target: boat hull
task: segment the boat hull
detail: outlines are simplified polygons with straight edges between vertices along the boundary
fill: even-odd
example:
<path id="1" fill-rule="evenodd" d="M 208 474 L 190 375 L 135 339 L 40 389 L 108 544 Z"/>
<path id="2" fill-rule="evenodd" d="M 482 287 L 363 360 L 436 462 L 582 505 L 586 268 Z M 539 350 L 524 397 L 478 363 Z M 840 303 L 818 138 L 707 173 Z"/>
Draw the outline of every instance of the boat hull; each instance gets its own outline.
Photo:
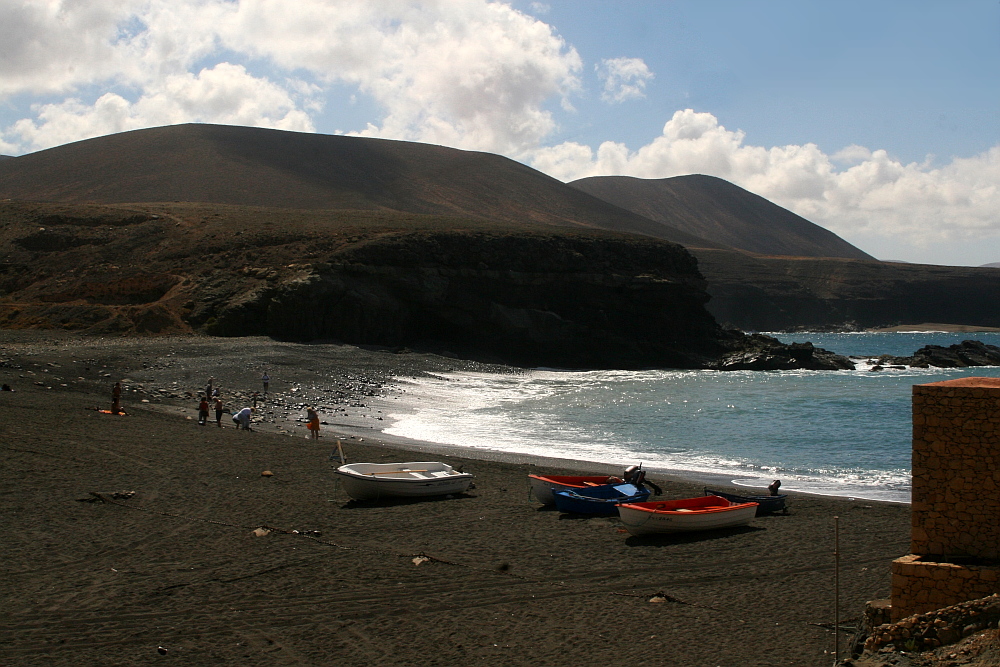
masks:
<path id="1" fill-rule="evenodd" d="M 731 502 L 738 503 L 756 502 L 758 505 L 756 516 L 760 516 L 786 510 L 786 494 L 770 495 L 749 496 L 739 495 L 705 488 L 704 492 L 706 496 L 716 496 L 724 498 Z"/>
<path id="2" fill-rule="evenodd" d="M 341 466 L 334 471 L 347 494 L 357 500 L 375 500 L 388 497 L 415 498 L 440 496 L 461 493 L 468 489 L 472 481 L 472 475 L 454 470 L 451 466 L 438 462 L 407 462 L 382 464 L 368 463 L 350 464 Z"/>
<path id="3" fill-rule="evenodd" d="M 597 476 L 550 476 L 528 475 L 532 494 L 540 502 L 544 505 L 555 504 L 554 491 L 586 488 L 592 486 L 608 484 L 609 475 Z"/>
<path id="4" fill-rule="evenodd" d="M 729 528 L 748 525 L 756 514 L 757 503 L 733 504 L 723 498 L 716 496 L 704 496 L 698 498 L 667 501 L 622 504 L 618 506 L 619 515 L 626 529 L 633 535 L 675 533 Z"/>
<path id="5" fill-rule="evenodd" d="M 569 513 L 611 516 L 618 515 L 618 503 L 629 502 L 642 502 L 648 499 L 651 492 L 647 489 L 629 484 L 608 484 L 580 489 L 570 489 L 553 492 L 556 507 L 559 511 Z"/>

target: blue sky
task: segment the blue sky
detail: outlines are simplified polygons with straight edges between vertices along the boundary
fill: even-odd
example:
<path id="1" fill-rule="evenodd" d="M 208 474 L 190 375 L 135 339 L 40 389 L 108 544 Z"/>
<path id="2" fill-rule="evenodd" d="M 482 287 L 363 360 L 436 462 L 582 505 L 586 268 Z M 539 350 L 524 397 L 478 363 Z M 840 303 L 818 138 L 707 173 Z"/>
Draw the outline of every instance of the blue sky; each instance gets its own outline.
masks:
<path id="1" fill-rule="evenodd" d="M 906 162 L 923 161 L 929 153 L 941 160 L 977 154 L 1000 143 L 1000 2 L 878 2 L 729 1 L 673 2 L 606 2 L 579 0 L 571 2 L 549 2 L 550 10 L 540 14 L 591 64 L 615 56 L 641 57 L 656 76 L 647 86 L 645 99 L 632 102 L 623 118 L 620 107 L 601 106 L 566 121 L 562 138 L 592 143 L 610 139 L 637 146 L 654 136 L 672 111 L 689 107 L 714 114 L 724 126 L 745 130 L 751 142 L 765 146 L 814 143 L 830 154 L 852 144 L 885 149 Z M 532 3 L 516 4 L 529 12 Z"/>
<path id="2" fill-rule="evenodd" d="M 0 0 L 0 153 L 16 155 L 111 132 L 182 122 L 212 122 L 412 140 L 504 154 L 566 181 L 586 176 L 622 174 L 651 179 L 706 172 L 731 181 L 805 216 L 881 259 L 959 265 L 1000 262 L 1000 7 L 996 0 L 821 2 L 701 0 L 599 2 L 594 0 L 494 3 L 477 0 L 356 2 L 352 0 Z"/>

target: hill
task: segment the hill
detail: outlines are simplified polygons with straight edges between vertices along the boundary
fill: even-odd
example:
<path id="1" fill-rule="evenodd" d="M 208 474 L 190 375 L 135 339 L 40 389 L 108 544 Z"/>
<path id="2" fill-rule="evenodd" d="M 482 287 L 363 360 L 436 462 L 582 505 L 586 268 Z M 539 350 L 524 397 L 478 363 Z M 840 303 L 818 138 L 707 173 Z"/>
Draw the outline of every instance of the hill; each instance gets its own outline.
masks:
<path id="1" fill-rule="evenodd" d="M 882 264 L 819 228 L 727 182 L 706 177 L 671 178 L 675 213 L 667 218 L 685 229 L 643 217 L 500 156 L 413 143 L 213 125 L 182 125 L 110 135 L 0 161 L 0 201 L 0 243 L 0 327 L 51 326 L 108 331 L 202 330 L 230 334 L 242 331 L 303 339 L 323 337 L 396 346 L 423 343 L 420 331 L 431 332 L 439 348 L 458 351 L 463 334 L 485 357 L 555 364 L 539 350 L 570 365 L 641 365 L 658 338 L 704 337 L 707 346 L 676 343 L 710 357 L 712 345 L 731 345 L 705 312 L 704 303 L 720 322 L 750 331 L 802 327 L 889 326 L 923 321 L 996 327 L 997 270 Z M 751 247 L 756 234 L 789 255 L 764 255 L 726 247 L 718 238 Z M 342 299 L 312 320 L 284 310 L 289 302 L 309 310 L 310 300 Z M 651 324 L 643 311 L 678 308 L 678 321 Z M 640 191 L 666 192 L 661 181 L 641 184 Z M 684 363 L 664 351 L 656 364 Z M 356 263 L 362 246 L 380 251 Z M 683 244 L 698 257 L 696 261 L 670 242 Z M 347 264 L 367 267 L 365 279 Z"/>
<path id="2" fill-rule="evenodd" d="M 396 349 L 414 348 L 503 363 L 573 367 L 700 367 L 731 349 L 738 339 L 722 331 L 704 308 L 707 296 L 694 259 L 679 245 L 648 237 L 590 230 L 540 229 L 535 225 L 379 211 L 310 211 L 215 204 L 83 205 L 0 202 L 0 328 L 57 328 L 106 334 L 203 332 L 221 336 L 266 335 L 285 340 L 331 340 Z"/>
<path id="3" fill-rule="evenodd" d="M 0 198 L 71 203 L 192 202 L 275 208 L 388 210 L 422 214 L 481 218 L 501 222 L 530 222 L 539 226 L 600 229 L 641 234 L 689 245 L 715 247 L 719 245 L 616 207 L 512 160 L 496 155 L 408 142 L 217 125 L 188 124 L 139 130 L 81 141 L 0 162 Z"/>
<path id="4" fill-rule="evenodd" d="M 807 257 L 837 257 L 870 260 L 874 258 L 827 230 L 761 197 L 719 178 L 701 174 L 661 179 L 644 179 L 622 176 L 591 177 L 571 182 L 570 185 L 603 200 L 647 218 L 725 246 L 759 254 Z"/>

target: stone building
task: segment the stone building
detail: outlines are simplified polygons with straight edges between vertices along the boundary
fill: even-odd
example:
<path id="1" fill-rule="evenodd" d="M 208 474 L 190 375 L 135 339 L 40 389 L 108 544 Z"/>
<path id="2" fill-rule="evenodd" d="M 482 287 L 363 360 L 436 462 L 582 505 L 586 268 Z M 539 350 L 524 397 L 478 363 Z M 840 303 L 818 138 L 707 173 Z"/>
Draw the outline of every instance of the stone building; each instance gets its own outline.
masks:
<path id="1" fill-rule="evenodd" d="M 911 554 L 892 562 L 892 616 L 895 620 L 1000 592 L 1000 378 L 962 378 L 913 387 L 912 523 Z"/>

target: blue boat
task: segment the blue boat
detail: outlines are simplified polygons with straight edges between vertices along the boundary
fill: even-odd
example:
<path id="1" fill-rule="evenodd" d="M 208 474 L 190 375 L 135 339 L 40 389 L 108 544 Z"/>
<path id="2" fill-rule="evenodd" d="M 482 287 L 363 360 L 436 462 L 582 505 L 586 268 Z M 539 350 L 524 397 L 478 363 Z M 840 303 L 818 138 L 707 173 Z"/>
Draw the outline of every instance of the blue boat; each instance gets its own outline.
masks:
<path id="1" fill-rule="evenodd" d="M 643 502 L 649 499 L 651 491 L 643 487 L 630 484 L 606 484 L 586 488 L 558 490 L 553 492 L 556 507 L 560 512 L 583 514 L 614 516 L 618 514 L 617 503 L 628 503 Z"/>
<path id="2" fill-rule="evenodd" d="M 706 496 L 716 496 L 721 497 L 734 503 L 757 503 L 756 517 L 775 513 L 781 511 L 787 513 L 786 500 L 787 494 L 765 495 L 742 495 L 704 488 L 704 492 Z"/>

